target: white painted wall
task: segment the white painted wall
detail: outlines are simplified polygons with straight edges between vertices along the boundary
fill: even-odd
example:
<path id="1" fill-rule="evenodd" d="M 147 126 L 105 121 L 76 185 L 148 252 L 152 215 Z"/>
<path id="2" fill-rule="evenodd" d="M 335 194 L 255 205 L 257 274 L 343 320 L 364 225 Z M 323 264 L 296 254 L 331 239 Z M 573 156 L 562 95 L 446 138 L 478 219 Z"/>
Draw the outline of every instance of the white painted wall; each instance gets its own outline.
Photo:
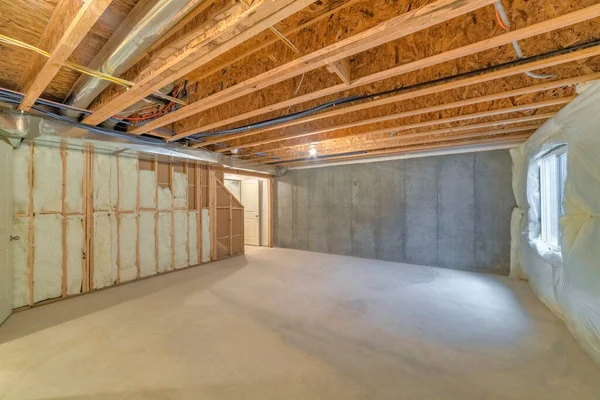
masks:
<path id="1" fill-rule="evenodd" d="M 260 215 L 260 246 L 268 246 L 268 179 L 250 177 L 246 176 L 225 173 L 224 175 L 225 185 L 237 199 L 241 201 L 241 192 L 236 189 L 236 185 L 239 189 L 240 185 L 233 184 L 234 181 L 252 180 L 259 179 L 259 199 L 261 212 Z"/>

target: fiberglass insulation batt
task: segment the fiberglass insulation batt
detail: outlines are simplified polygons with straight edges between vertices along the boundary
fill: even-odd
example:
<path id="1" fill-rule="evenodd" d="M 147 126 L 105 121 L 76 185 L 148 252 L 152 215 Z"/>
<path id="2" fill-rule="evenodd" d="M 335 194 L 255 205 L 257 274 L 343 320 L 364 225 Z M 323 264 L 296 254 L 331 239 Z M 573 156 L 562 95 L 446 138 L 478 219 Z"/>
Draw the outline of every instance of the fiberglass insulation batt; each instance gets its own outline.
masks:
<path id="1" fill-rule="evenodd" d="M 198 259 L 197 236 L 197 223 L 198 213 L 194 211 L 188 213 L 188 225 L 189 229 L 188 234 L 189 261 L 189 265 L 194 265 L 198 264 Z"/>
<path id="2" fill-rule="evenodd" d="M 83 152 L 76 150 L 67 150 L 66 155 L 66 178 L 65 211 L 68 212 L 72 212 L 83 213 L 83 197 L 82 190 L 84 166 L 84 157 Z"/>
<path id="3" fill-rule="evenodd" d="M 187 204 L 187 192 L 188 188 L 187 175 L 183 173 L 173 173 L 173 185 L 172 183 L 173 190 L 173 208 L 185 208 Z"/>
<path id="4" fill-rule="evenodd" d="M 156 217 L 154 212 L 142 211 L 139 218 L 140 230 L 139 236 L 140 244 L 139 242 L 140 250 L 140 277 L 145 277 L 153 275 L 157 273 L 155 242 L 155 233 Z"/>
<path id="5" fill-rule="evenodd" d="M 118 195 L 119 210 L 125 210 L 132 211 L 136 209 L 137 197 L 137 187 L 138 183 L 137 170 L 137 159 L 129 157 L 119 157 L 118 177 L 119 183 L 119 197 Z"/>
<path id="6" fill-rule="evenodd" d="M 117 202 L 118 194 L 117 169 L 116 162 L 116 158 L 112 156 L 101 154 L 95 154 L 93 162 L 94 163 L 93 168 L 94 210 L 101 210 L 103 211 L 114 210 Z"/>
<path id="7" fill-rule="evenodd" d="M 13 221 L 13 235 L 21 238 L 11 242 L 13 258 L 13 297 L 12 304 L 13 308 L 21 307 L 29 304 L 29 271 L 28 258 L 29 236 L 29 218 L 15 218 Z"/>
<path id="8" fill-rule="evenodd" d="M 210 231 L 209 233 L 210 225 L 210 221 L 208 209 L 204 208 L 201 212 L 202 246 L 202 262 L 209 262 L 211 257 L 210 254 Z"/>
<path id="9" fill-rule="evenodd" d="M 96 212 L 94 215 L 94 228 L 93 232 L 94 236 L 93 249 L 93 270 L 94 288 L 96 289 L 112 285 L 116 282 L 117 274 L 117 228 L 116 217 L 111 214 L 103 212 Z"/>
<path id="10" fill-rule="evenodd" d="M 152 171 L 144 170 L 140 170 L 140 208 L 146 208 L 151 209 L 156 208 L 156 188 L 157 184 L 156 179 L 156 172 Z"/>
<path id="11" fill-rule="evenodd" d="M 172 261 L 171 225 L 171 212 L 160 212 L 158 215 L 158 265 L 158 272 L 164 272 L 171 269 Z"/>
<path id="12" fill-rule="evenodd" d="M 66 238 L 67 260 L 66 270 L 67 276 L 67 294 L 70 295 L 81 293 L 82 282 L 83 266 L 84 259 L 83 258 L 83 216 L 68 216 L 66 220 Z"/>
<path id="13" fill-rule="evenodd" d="M 57 214 L 48 214 L 34 216 L 34 238 L 35 242 L 34 251 L 34 264 L 33 269 L 34 291 L 34 302 L 36 302 L 62 296 L 62 216 Z"/>
<path id="14" fill-rule="evenodd" d="M 175 249 L 174 260 L 174 268 L 178 269 L 183 268 L 188 266 L 187 241 L 187 226 L 188 222 L 187 211 L 174 211 L 173 214 L 174 230 L 173 228 Z"/>
<path id="15" fill-rule="evenodd" d="M 137 231 L 137 219 L 135 214 L 121 214 L 119 218 L 119 254 L 120 282 L 124 282 L 136 279 L 137 277 L 137 267 L 136 263 L 137 259 L 136 251 Z"/>

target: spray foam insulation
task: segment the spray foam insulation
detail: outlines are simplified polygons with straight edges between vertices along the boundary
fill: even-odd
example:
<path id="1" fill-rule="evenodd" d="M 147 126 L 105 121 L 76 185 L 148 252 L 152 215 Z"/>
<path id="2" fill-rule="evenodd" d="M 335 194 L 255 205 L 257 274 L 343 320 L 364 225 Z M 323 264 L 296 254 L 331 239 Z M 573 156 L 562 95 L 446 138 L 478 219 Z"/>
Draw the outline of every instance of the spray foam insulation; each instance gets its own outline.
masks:
<path id="1" fill-rule="evenodd" d="M 33 159 L 34 179 L 33 192 L 34 212 L 62 212 L 62 161 L 60 151 L 55 148 L 43 146 L 37 146 L 34 148 Z"/>
<path id="2" fill-rule="evenodd" d="M 138 184 L 137 173 L 137 159 L 130 157 L 119 157 L 118 175 L 119 185 L 119 209 L 122 210 L 132 211 L 136 209 L 137 197 L 137 188 Z"/>
<path id="3" fill-rule="evenodd" d="M 198 264 L 197 231 L 197 225 L 198 213 L 194 211 L 188 213 L 188 225 L 189 229 L 188 234 L 189 261 L 189 265 L 194 265 Z"/>
<path id="4" fill-rule="evenodd" d="M 16 214 L 27 214 L 29 207 L 29 146 L 23 142 L 18 148 L 13 150 L 13 212 Z"/>
<path id="5" fill-rule="evenodd" d="M 170 189 L 167 187 L 159 187 L 158 190 L 158 209 L 161 210 L 171 210 L 172 208 L 172 197 Z"/>
<path id="6" fill-rule="evenodd" d="M 96 289 L 112 285 L 115 283 L 117 276 L 117 228 L 116 217 L 111 214 L 103 212 L 98 212 L 94 214 L 94 229 L 93 233 L 94 237 L 93 248 L 93 273 L 94 287 Z"/>
<path id="7" fill-rule="evenodd" d="M 140 208 L 147 208 L 151 209 L 156 208 L 156 171 L 140 170 Z"/>
<path id="8" fill-rule="evenodd" d="M 13 221 L 13 235 L 21 237 L 19 240 L 11 241 L 13 260 L 13 292 L 12 307 L 15 308 L 21 307 L 29 304 L 29 270 L 28 259 L 29 237 L 29 218 L 15 218 Z"/>
<path id="9" fill-rule="evenodd" d="M 81 293 L 83 268 L 83 224 L 82 226 L 83 216 L 68 216 L 66 224 L 66 239 L 67 261 L 66 269 L 67 279 L 67 294 L 70 295 Z"/>
<path id="10" fill-rule="evenodd" d="M 183 208 L 187 206 L 187 188 L 188 190 L 187 174 L 177 172 L 173 174 L 173 208 Z"/>
<path id="11" fill-rule="evenodd" d="M 140 212 L 139 222 L 140 226 L 139 238 L 140 242 L 140 277 L 150 276 L 156 274 L 155 240 L 155 231 L 156 219 L 154 212 Z"/>
<path id="12" fill-rule="evenodd" d="M 83 202 L 82 187 L 83 183 L 84 161 L 84 155 L 82 151 L 76 150 L 66 150 L 66 178 L 65 211 L 68 212 L 75 212 L 82 213 L 83 211 L 82 206 Z"/>
<path id="13" fill-rule="evenodd" d="M 164 272 L 171 269 L 172 259 L 171 227 L 171 212 L 162 212 L 158 214 L 158 255 L 159 253 L 158 268 L 159 272 Z"/>
<path id="14" fill-rule="evenodd" d="M 209 262 L 211 257 L 210 254 L 210 221 L 208 209 L 204 208 L 201 212 L 201 218 L 202 240 L 202 262 Z"/>
<path id="15" fill-rule="evenodd" d="M 174 262 L 175 263 L 174 268 L 184 268 L 188 266 L 187 241 L 188 231 L 187 226 L 188 220 L 187 211 L 174 211 L 173 213 L 174 231 L 174 243 L 175 247 Z"/>
<path id="16" fill-rule="evenodd" d="M 34 295 L 34 302 L 60 297 L 62 292 L 62 216 L 57 214 L 47 214 L 34 216 L 34 238 L 35 242 L 34 251 L 33 281 Z"/>
<path id="17" fill-rule="evenodd" d="M 112 156 L 103 154 L 94 154 L 93 177 L 94 199 L 94 209 L 106 211 L 113 210 L 117 202 L 118 193 L 117 186 L 117 173 L 116 158 Z"/>
<path id="18" fill-rule="evenodd" d="M 137 235 L 137 219 L 135 214 L 121 214 L 119 218 L 119 255 L 120 281 L 124 282 L 136 279 L 137 275 L 137 257 L 136 253 Z"/>

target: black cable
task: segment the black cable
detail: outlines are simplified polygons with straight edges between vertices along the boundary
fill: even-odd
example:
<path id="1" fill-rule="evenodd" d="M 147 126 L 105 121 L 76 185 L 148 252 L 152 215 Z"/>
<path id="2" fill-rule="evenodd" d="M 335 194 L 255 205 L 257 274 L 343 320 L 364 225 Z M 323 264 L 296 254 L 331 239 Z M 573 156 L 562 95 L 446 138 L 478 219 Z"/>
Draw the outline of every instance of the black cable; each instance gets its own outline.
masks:
<path id="1" fill-rule="evenodd" d="M 266 127 L 289 121 L 321 111 L 335 106 L 352 102 L 369 100 L 375 98 L 412 91 L 457 80 L 471 77 L 529 63 L 580 50 L 595 46 L 600 44 L 600 38 L 592 41 L 585 43 L 526 58 L 520 59 L 502 64 L 435 80 L 424 82 L 409 86 L 396 88 L 378 93 L 366 95 L 359 95 L 332 101 L 309 109 L 285 116 L 275 118 L 225 130 L 210 132 L 203 132 L 183 138 L 197 142 L 202 142 L 194 139 L 218 136 L 248 131 L 254 129 Z"/>

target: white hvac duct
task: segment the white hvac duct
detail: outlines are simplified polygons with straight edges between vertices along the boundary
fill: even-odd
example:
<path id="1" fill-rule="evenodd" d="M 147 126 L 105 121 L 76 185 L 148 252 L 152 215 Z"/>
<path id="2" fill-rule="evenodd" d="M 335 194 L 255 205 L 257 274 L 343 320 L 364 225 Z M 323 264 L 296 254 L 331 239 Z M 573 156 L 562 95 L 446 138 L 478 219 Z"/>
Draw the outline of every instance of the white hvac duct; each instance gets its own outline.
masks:
<path id="1" fill-rule="evenodd" d="M 114 76 L 119 76 L 133 65 L 147 49 L 203 0 L 141 0 L 130 13 L 130 20 L 126 19 L 121 26 L 114 34 L 90 65 L 90 67 Z M 82 75 L 73 87 L 67 99 L 67 104 L 80 108 L 87 108 L 92 102 L 110 83 L 97 78 Z M 73 111 L 66 111 L 67 115 L 74 117 L 79 115 Z M 112 38 L 125 37 L 119 43 Z"/>

